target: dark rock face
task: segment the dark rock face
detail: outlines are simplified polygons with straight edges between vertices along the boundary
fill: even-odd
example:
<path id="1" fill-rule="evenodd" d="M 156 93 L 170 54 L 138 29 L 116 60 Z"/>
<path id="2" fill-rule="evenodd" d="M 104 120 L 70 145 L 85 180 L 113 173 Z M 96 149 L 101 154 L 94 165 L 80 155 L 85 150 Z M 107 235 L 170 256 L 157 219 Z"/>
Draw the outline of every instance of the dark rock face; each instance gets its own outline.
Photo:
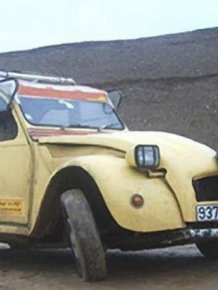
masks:
<path id="1" fill-rule="evenodd" d="M 168 131 L 184 135 L 207 144 L 218 149 L 218 134 L 217 130 L 218 120 L 217 112 L 218 108 L 218 28 L 213 28 L 187 33 L 135 40 L 106 42 L 94 42 L 74 44 L 66 44 L 25 51 L 0 54 L 0 68 L 7 70 L 13 70 L 60 76 L 74 77 L 79 83 L 92 85 L 107 89 L 115 88 L 123 90 L 126 97 L 121 105 L 120 112 L 130 129 L 139 130 L 155 130 Z"/>

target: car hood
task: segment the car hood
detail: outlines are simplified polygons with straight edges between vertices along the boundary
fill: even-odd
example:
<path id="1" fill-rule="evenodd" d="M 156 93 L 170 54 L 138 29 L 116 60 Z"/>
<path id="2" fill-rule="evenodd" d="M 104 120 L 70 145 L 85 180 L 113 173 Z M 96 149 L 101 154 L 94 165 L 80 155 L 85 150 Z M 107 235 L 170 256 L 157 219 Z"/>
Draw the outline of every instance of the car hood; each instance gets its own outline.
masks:
<path id="1" fill-rule="evenodd" d="M 186 163 L 186 169 L 195 166 L 197 172 L 202 170 L 211 165 L 211 159 L 214 163 L 216 152 L 207 146 L 184 137 L 174 134 L 163 132 L 142 132 L 122 131 L 124 132 L 108 133 L 96 133 L 92 132 L 92 134 L 67 136 L 68 135 L 58 136 L 37 137 L 40 144 L 54 144 L 62 146 L 67 145 L 86 145 L 104 147 L 120 151 L 126 153 L 135 146 L 139 144 L 156 145 L 160 147 L 161 161 L 161 166 L 163 167 L 168 166 L 171 162 L 183 167 Z"/>
<path id="2" fill-rule="evenodd" d="M 214 155 L 216 153 L 207 146 L 200 143 L 194 141 L 188 138 L 179 135 L 163 132 L 156 132 L 148 131 L 144 132 L 140 131 L 121 131 L 123 132 L 109 133 L 99 133 L 85 134 L 83 135 L 79 134 L 71 135 L 51 136 L 38 136 L 37 141 L 41 144 L 53 144 L 68 145 L 72 144 L 85 145 L 98 146 L 112 148 L 121 151 L 126 152 L 134 146 L 139 145 L 137 144 L 158 145 L 162 150 L 166 151 L 164 149 L 176 151 L 178 154 L 185 153 L 193 154 L 194 153 L 189 151 L 192 149 L 200 149 Z"/>

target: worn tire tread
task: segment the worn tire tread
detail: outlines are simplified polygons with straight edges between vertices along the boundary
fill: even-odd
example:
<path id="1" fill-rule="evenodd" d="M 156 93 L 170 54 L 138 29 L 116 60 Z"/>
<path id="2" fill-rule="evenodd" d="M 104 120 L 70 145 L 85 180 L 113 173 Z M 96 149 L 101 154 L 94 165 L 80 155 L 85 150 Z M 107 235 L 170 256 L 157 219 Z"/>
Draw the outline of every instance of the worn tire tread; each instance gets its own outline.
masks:
<path id="1" fill-rule="evenodd" d="M 61 197 L 61 202 L 63 206 L 67 212 L 68 217 L 72 223 L 76 231 L 83 257 L 84 264 L 84 268 L 82 272 L 82 277 L 84 281 L 96 281 L 101 280 L 105 278 L 107 273 L 106 266 L 105 255 L 101 241 L 94 218 L 90 207 L 87 200 L 81 190 L 73 189 L 73 190 L 69 190 L 63 193 Z"/>

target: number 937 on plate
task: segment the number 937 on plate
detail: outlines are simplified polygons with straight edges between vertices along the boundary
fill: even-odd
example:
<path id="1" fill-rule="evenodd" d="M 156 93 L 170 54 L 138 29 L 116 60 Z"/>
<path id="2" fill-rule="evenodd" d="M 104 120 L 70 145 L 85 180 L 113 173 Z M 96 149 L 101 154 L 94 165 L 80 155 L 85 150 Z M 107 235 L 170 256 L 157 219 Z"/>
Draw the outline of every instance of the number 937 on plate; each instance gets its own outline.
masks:
<path id="1" fill-rule="evenodd" d="M 197 221 L 218 221 L 218 204 L 216 205 L 200 205 L 196 207 L 197 219 Z"/>

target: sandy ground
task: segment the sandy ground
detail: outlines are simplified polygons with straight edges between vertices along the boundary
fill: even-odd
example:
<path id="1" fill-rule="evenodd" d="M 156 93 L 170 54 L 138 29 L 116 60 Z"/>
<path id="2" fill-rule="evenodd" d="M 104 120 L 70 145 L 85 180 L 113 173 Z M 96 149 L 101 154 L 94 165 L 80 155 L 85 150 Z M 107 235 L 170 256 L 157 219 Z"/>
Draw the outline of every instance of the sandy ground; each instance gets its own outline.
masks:
<path id="1" fill-rule="evenodd" d="M 174 289 L 178 290 L 203 289 L 217 289 L 218 279 L 218 261 L 211 261 L 203 258 L 194 246 L 188 246 L 184 247 L 177 247 L 169 249 L 125 253 L 118 251 L 111 251 L 107 254 L 108 270 L 108 277 L 106 281 L 95 283 L 85 283 L 80 281 L 77 277 L 71 265 L 71 255 L 69 250 L 22 250 L 0 249 L 0 289 L 10 290 L 11 289 L 33 290 L 38 289 L 44 290 L 63 289 L 79 289 L 83 290 L 88 289 L 93 290 L 126 289 Z"/>

